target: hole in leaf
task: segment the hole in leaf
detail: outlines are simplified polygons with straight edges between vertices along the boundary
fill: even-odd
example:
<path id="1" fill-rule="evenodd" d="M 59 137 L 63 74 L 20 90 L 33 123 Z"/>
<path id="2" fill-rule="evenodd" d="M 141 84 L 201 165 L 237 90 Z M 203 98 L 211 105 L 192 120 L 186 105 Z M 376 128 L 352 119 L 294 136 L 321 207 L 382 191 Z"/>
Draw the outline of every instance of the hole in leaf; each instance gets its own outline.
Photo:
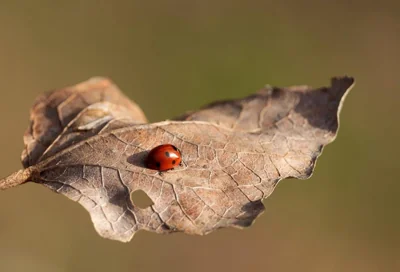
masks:
<path id="1" fill-rule="evenodd" d="M 142 190 L 137 190 L 131 193 L 131 200 L 134 206 L 136 206 L 142 209 L 149 207 L 154 204 L 154 203 L 148 195 Z"/>

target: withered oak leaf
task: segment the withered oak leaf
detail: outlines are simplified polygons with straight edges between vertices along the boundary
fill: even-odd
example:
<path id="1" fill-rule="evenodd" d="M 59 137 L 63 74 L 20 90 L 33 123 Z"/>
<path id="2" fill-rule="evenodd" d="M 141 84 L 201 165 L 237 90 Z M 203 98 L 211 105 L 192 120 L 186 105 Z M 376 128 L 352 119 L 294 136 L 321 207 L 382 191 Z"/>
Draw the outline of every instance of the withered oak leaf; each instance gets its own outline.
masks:
<path id="1" fill-rule="evenodd" d="M 242 99 L 215 102 L 197 111 L 190 112 L 171 120 L 148 124 L 145 116 L 139 106 L 124 96 L 109 79 L 97 77 L 74 86 L 53 91 L 38 98 L 31 110 L 31 123 L 24 136 L 25 147 L 22 154 L 23 169 L 0 181 L 0 188 L 5 189 L 27 182 L 39 183 L 79 203 L 89 212 L 97 232 L 103 237 L 125 242 L 130 241 L 137 230 L 146 230 L 161 233 L 182 232 L 202 235 L 223 227 L 248 227 L 264 209 L 262 200 L 270 195 L 280 180 L 291 177 L 301 179 L 309 178 L 323 147 L 335 139 L 339 124 L 338 116 L 345 96 L 354 84 L 353 77 L 333 77 L 331 86 L 316 89 L 306 86 L 297 86 L 282 88 L 267 86 L 254 94 Z M 153 147 L 166 143 L 173 144 L 182 151 L 183 165 L 173 170 L 161 173 L 147 168 L 144 163 L 147 154 Z M 131 202 L 131 193 L 142 189 L 154 203 L 148 207 L 141 208 Z"/>

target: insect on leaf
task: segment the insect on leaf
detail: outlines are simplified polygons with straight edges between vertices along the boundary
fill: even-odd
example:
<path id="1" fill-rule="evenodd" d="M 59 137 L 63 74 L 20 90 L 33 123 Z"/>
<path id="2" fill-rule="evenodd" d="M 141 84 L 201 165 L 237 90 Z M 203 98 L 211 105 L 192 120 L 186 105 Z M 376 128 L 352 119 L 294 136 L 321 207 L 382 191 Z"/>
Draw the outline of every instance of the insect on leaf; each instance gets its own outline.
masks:
<path id="1" fill-rule="evenodd" d="M 336 139 L 339 121 L 338 117 L 344 97 L 355 81 L 349 77 L 333 78 L 331 86 L 316 89 L 306 86 L 279 88 L 267 86 L 254 94 L 242 99 L 215 102 L 197 111 L 190 112 L 171 120 L 148 124 L 145 116 L 137 104 L 126 98 L 110 80 L 103 78 L 94 78 L 74 86 L 53 91 L 38 98 L 31 110 L 31 123 L 24 136 L 25 147 L 22 155 L 23 169 L 0 181 L 0 188 L 5 189 L 27 182 L 39 183 L 79 203 L 89 212 L 97 232 L 103 237 L 125 242 L 130 241 L 137 231 L 146 230 L 160 233 L 183 232 L 191 234 L 206 234 L 223 227 L 247 227 L 264 211 L 262 200 L 270 195 L 280 180 L 291 177 L 301 179 L 309 178 L 313 171 L 315 163 L 324 146 Z M 172 144 L 181 150 L 183 165 L 163 173 L 147 168 L 144 162 L 149 151 L 160 144 Z M 131 194 L 142 190 L 153 203 L 145 208 L 132 203 Z"/>

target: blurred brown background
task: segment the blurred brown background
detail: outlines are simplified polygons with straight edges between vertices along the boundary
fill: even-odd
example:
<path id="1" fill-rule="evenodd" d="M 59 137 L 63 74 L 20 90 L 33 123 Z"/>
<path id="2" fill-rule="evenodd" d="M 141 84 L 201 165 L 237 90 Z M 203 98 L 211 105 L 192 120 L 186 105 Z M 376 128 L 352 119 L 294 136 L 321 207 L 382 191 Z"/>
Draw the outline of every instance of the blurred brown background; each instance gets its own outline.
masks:
<path id="1" fill-rule="evenodd" d="M 310 181 L 284 180 L 265 203 L 267 210 L 252 227 L 242 231 L 231 229 L 221 230 L 204 237 L 179 234 L 164 236 L 140 231 L 128 245 L 103 239 L 96 234 L 86 211 L 77 204 L 38 185 L 31 184 L 0 192 L 0 271 L 303 271 L 400 271 L 399 165 L 399 78 L 400 46 L 400 1 L 288 1 L 183 1 L 6 1 L 0 0 L 0 28 L 1 136 L 0 176 L 5 176 L 20 168 L 19 158 L 22 148 L 22 135 L 28 124 L 29 110 L 36 96 L 45 91 L 74 84 L 96 75 L 110 76 L 126 94 L 140 104 L 151 121 L 163 120 L 218 99 L 243 97 L 268 84 L 280 86 L 303 84 L 315 86 L 327 85 L 331 76 L 347 74 L 356 77 L 357 85 L 347 98 L 341 116 L 341 128 L 337 140 L 326 148 Z"/>

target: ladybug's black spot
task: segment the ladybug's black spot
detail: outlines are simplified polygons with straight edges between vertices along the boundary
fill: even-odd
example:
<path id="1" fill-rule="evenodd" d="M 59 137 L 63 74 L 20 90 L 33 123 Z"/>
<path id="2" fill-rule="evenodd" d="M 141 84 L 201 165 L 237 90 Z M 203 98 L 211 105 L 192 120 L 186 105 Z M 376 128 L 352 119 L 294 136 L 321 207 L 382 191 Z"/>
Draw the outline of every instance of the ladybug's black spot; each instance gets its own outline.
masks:
<path id="1" fill-rule="evenodd" d="M 177 147 L 173 146 L 171 147 L 176 151 L 178 151 Z"/>
<path id="2" fill-rule="evenodd" d="M 165 152 L 166 157 L 170 157 L 170 153 L 169 152 Z"/>
<path id="3" fill-rule="evenodd" d="M 161 165 L 160 162 L 156 162 L 156 167 L 159 168 L 160 168 Z"/>
<path id="4" fill-rule="evenodd" d="M 173 166 L 176 162 L 174 159 L 172 162 Z"/>

